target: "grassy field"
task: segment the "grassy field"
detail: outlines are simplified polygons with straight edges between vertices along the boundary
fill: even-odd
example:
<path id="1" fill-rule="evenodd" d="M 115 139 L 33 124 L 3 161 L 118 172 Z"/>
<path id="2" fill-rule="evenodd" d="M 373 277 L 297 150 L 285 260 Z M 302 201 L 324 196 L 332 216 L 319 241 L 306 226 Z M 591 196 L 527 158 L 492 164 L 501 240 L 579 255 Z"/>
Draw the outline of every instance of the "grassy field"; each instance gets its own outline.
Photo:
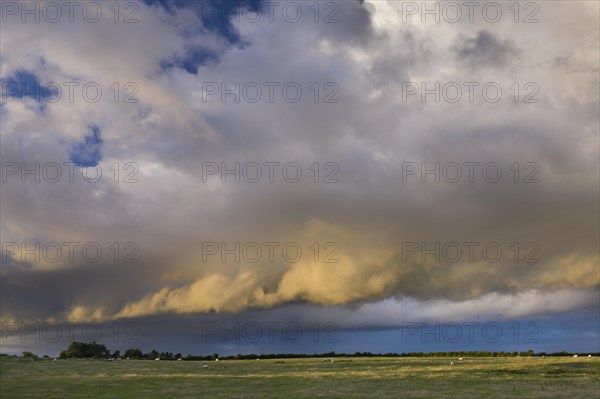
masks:
<path id="1" fill-rule="evenodd" d="M 53 361 L 1 357 L 0 362 L 0 395 L 1 399 L 16 398 L 161 398 L 165 397 L 188 398 L 483 398 L 600 398 L 600 358 L 532 357 L 500 358 L 466 358 L 462 361 L 448 358 L 337 358 L 333 364 L 318 359 L 254 360 L 212 362 L 180 361 L 137 361 L 65 360 Z"/>

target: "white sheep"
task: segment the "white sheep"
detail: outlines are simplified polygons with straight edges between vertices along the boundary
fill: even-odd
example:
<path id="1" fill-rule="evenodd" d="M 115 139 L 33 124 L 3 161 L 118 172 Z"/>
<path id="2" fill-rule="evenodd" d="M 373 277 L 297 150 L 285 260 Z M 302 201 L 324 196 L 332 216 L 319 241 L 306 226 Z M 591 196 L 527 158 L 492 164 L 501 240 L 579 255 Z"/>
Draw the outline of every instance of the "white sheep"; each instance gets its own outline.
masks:
<path id="1" fill-rule="evenodd" d="M 572 356 L 574 357 L 572 358 L 576 358 L 579 356 L 576 354 Z"/>
<path id="2" fill-rule="evenodd" d="M 462 361 L 463 359 L 463 357 L 461 357 L 457 360 Z"/>
<path id="3" fill-rule="evenodd" d="M 208 365 L 204 364 L 206 365 L 201 366 L 204 368 L 208 368 Z"/>
<path id="4" fill-rule="evenodd" d="M 590 354 L 589 353 L 588 358 L 591 358 L 593 356 Z"/>
<path id="5" fill-rule="evenodd" d="M 455 362 L 451 362 L 450 365 L 452 366 L 454 363 Z"/>
<path id="6" fill-rule="evenodd" d="M 156 358 L 155 361 L 159 361 L 160 359 L 161 358 Z"/>
<path id="7" fill-rule="evenodd" d="M 215 362 L 218 362 L 219 361 L 218 357 L 216 360 L 215 358 Z"/>

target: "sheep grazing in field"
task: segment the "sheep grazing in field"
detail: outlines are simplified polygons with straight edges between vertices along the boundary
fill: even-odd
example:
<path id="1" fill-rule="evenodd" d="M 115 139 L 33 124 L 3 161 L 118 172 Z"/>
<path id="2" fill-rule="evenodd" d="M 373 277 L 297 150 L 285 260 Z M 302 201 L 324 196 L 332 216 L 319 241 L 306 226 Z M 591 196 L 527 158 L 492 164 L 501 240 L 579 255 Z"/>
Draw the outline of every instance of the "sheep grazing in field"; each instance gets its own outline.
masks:
<path id="1" fill-rule="evenodd" d="M 578 358 L 578 355 L 576 354 L 572 356 L 574 357 L 572 358 Z"/>
<path id="2" fill-rule="evenodd" d="M 218 362 L 219 360 L 220 359 L 215 359 L 215 362 Z"/>
<path id="3" fill-rule="evenodd" d="M 156 358 L 155 361 L 159 361 L 160 359 L 161 358 Z"/>
<path id="4" fill-rule="evenodd" d="M 591 358 L 593 356 L 590 354 L 589 353 L 588 358 Z"/>
<path id="5" fill-rule="evenodd" d="M 450 365 L 452 366 L 454 363 L 455 362 L 451 362 Z"/>
<path id="6" fill-rule="evenodd" d="M 57 362 L 57 359 L 55 358 L 54 357 L 53 362 Z"/>
<path id="7" fill-rule="evenodd" d="M 205 364 L 201 367 L 205 368 L 208 368 L 208 365 Z"/>
<path id="8" fill-rule="evenodd" d="M 177 361 L 182 361 L 182 359 L 180 358 L 178 358 Z"/>
<path id="9" fill-rule="evenodd" d="M 464 359 L 465 358 L 461 357 L 457 360 L 461 361 L 464 360 Z"/>

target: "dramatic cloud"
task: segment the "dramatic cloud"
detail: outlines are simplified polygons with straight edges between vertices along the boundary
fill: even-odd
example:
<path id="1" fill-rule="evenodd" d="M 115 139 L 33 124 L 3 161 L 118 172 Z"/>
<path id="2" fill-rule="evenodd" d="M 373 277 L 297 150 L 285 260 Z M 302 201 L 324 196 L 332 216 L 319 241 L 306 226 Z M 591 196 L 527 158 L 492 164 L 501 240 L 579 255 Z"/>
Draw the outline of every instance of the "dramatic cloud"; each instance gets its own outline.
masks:
<path id="1" fill-rule="evenodd" d="M 462 39 L 457 43 L 455 51 L 458 56 L 463 59 L 464 63 L 470 67 L 493 66 L 504 66 L 519 55 L 519 51 L 510 41 L 502 41 L 488 31 L 479 31 L 475 37 Z"/>
<path id="2" fill-rule="evenodd" d="M 212 14 L 195 2 L 148 1 L 138 3 L 137 23 L 115 23 L 108 2 L 99 22 L 21 23 L 18 14 L 2 24 L 1 83 L 2 233 L 2 320 L 59 320 L 83 322 L 216 314 L 225 318 L 263 312 L 261 317 L 333 320 L 349 328 L 394 327 L 404 320 L 464 320 L 477 317 L 499 320 L 572 311 L 597 305 L 599 284 L 599 67 L 598 3 L 590 2 L 541 4 L 537 23 L 515 23 L 508 7 L 499 23 L 490 23 L 477 11 L 471 23 L 466 13 L 458 23 L 425 18 L 399 1 L 321 2 L 317 13 L 308 2 L 281 2 L 269 19 L 268 5 L 257 2 Z M 27 85 L 48 87 L 41 102 L 26 92 Z M 67 243 L 76 243 L 71 260 Z M 57 245 L 63 254 L 54 262 Z M 295 6 L 303 15 L 295 21 Z"/>

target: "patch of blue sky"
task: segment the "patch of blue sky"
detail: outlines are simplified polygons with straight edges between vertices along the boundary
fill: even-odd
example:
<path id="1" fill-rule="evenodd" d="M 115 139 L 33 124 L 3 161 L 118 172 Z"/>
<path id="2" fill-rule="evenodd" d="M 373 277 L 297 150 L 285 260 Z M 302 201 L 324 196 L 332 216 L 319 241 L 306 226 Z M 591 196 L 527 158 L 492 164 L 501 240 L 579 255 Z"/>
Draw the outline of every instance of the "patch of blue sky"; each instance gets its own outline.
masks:
<path id="1" fill-rule="evenodd" d="M 222 36 L 232 45 L 243 47 L 241 38 L 231 19 L 233 15 L 243 9 L 252 12 L 261 12 L 263 0 L 199 0 L 195 1 L 183 0 L 143 0 L 148 4 L 162 7 L 166 10 L 172 12 L 176 9 L 185 9 L 197 14 L 203 24 L 202 28 Z M 162 61 L 160 66 L 163 70 L 171 68 L 181 68 L 192 74 L 197 74 L 199 66 L 219 61 L 219 54 L 206 48 L 200 47 L 189 48 L 183 56 Z M 182 34 L 188 37 L 195 34 L 196 32 L 187 31 Z"/>
<path id="2" fill-rule="evenodd" d="M 96 126 L 90 126 L 91 133 L 84 137 L 83 141 L 74 145 L 69 152 L 70 161 L 74 163 L 79 167 L 95 167 L 102 159 L 102 153 L 101 151 L 103 142 L 100 129 Z"/>
<path id="3" fill-rule="evenodd" d="M 40 111 L 44 111 L 47 102 L 51 102 L 55 100 L 59 94 L 57 84 L 50 82 L 43 85 L 35 74 L 23 69 L 16 71 L 13 75 L 0 79 L 1 94 L 0 92 L 1 99 L 0 106 L 5 105 L 9 98 L 18 99 L 26 104 L 37 104 Z"/>

